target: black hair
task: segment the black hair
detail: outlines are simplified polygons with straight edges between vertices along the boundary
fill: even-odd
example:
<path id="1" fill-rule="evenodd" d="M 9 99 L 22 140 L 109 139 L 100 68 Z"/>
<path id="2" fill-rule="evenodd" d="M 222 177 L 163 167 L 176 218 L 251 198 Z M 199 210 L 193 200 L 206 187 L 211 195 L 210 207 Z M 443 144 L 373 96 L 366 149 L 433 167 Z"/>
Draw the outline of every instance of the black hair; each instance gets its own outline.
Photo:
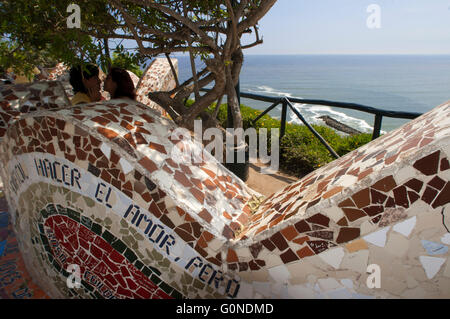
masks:
<path id="1" fill-rule="evenodd" d="M 116 90 L 114 94 L 111 98 L 127 97 L 133 100 L 136 100 L 136 96 L 134 84 L 128 72 L 124 69 L 116 67 L 112 67 L 109 71 L 108 77 L 110 75 L 112 79 L 117 85 Z"/>
<path id="2" fill-rule="evenodd" d="M 81 72 L 82 68 L 80 65 L 75 66 L 71 68 L 70 73 L 70 79 L 69 81 L 73 88 L 74 93 L 78 93 L 79 92 L 87 94 L 88 93 L 83 83 L 82 78 L 89 79 L 95 76 L 99 76 L 99 70 L 97 66 L 93 64 L 88 64 L 84 66 L 85 70 L 84 72 L 83 70 L 83 77 Z"/>

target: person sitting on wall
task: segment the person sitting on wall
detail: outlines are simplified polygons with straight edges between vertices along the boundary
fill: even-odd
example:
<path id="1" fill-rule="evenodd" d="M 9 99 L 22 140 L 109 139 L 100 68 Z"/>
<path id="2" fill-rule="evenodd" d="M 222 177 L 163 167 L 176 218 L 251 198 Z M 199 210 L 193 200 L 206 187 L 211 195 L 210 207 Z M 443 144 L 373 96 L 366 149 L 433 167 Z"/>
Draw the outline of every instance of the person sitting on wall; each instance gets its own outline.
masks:
<path id="1" fill-rule="evenodd" d="M 72 105 L 94 102 L 102 100 L 102 97 L 100 91 L 101 86 L 101 82 L 99 78 L 99 71 L 98 67 L 92 64 L 85 65 L 85 71 L 81 72 L 81 66 L 75 66 L 71 68 L 70 73 L 70 79 L 69 81 L 73 88 L 74 96 L 71 101 Z"/>
<path id="2" fill-rule="evenodd" d="M 104 90 L 110 93 L 111 99 L 128 98 L 132 100 L 136 100 L 136 96 L 134 84 L 128 72 L 124 69 L 116 67 L 112 67 L 109 71 L 104 83 Z"/>

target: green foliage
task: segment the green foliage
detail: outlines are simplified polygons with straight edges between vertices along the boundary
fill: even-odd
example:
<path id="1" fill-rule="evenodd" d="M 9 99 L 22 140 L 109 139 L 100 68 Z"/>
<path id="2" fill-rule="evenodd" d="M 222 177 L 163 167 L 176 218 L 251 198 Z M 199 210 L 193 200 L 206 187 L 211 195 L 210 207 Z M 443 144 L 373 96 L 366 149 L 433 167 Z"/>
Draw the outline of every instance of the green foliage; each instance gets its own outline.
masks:
<path id="1" fill-rule="evenodd" d="M 280 142 L 280 168 L 286 172 L 301 177 L 334 160 L 330 153 L 308 129 L 307 126 L 287 123 L 286 133 Z M 312 125 L 314 128 L 340 156 L 342 156 L 371 141 L 371 134 L 361 134 L 350 136 L 342 136 L 329 127 L 317 125 Z M 280 128 L 282 122 L 267 115 L 263 116 L 260 120 L 253 125 L 251 121 L 263 112 L 246 106 L 241 105 L 241 111 L 244 129 L 254 127 L 258 133 L 260 128 L 268 128 L 268 133 L 270 138 L 270 128 Z M 226 104 L 222 104 L 217 117 L 222 126 L 226 127 L 227 113 L 227 108 Z M 208 110 L 211 112 L 216 108 L 213 104 Z"/>
<path id="2" fill-rule="evenodd" d="M 74 2 L 70 0 L 49 1 L 45 0 L 17 0 L 0 2 L 0 64 L 5 69 L 11 67 L 16 71 L 30 76 L 35 66 L 52 67 L 58 62 L 64 62 L 70 65 L 82 62 L 97 63 L 102 53 L 102 46 L 99 39 L 95 39 L 80 29 L 67 29 L 67 18 L 70 14 L 66 12 L 67 6 Z M 82 27 L 84 21 L 101 21 L 105 24 L 113 23 L 106 7 L 106 0 L 95 0 L 91 1 L 81 0 L 76 3 L 82 7 L 81 14 Z"/>
<path id="3" fill-rule="evenodd" d="M 131 53 L 124 50 L 123 46 L 119 46 L 113 53 L 113 57 L 111 61 L 111 66 L 123 68 L 132 72 L 140 78 L 142 77 L 143 73 L 139 66 L 141 60 L 137 53 Z"/>

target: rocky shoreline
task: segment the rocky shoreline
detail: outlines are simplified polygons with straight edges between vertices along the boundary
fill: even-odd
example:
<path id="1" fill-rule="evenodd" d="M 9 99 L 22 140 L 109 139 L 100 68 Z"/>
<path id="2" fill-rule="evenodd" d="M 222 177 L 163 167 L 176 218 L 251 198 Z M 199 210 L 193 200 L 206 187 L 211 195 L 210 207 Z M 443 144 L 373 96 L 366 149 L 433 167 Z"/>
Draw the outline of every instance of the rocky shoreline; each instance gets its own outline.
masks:
<path id="1" fill-rule="evenodd" d="M 327 125 L 335 129 L 348 134 L 351 135 L 361 134 L 363 132 L 361 132 L 334 119 L 329 116 L 325 115 L 325 116 L 318 117 L 323 120 L 326 124 Z"/>

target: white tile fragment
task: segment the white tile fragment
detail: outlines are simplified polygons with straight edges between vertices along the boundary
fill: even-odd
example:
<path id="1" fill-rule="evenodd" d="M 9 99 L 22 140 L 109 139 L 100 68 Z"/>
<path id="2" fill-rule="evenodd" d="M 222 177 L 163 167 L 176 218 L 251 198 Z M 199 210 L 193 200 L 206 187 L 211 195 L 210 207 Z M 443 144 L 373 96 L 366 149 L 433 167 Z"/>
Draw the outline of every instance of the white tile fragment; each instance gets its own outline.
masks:
<path id="1" fill-rule="evenodd" d="M 341 247 L 338 248 L 329 250 L 322 253 L 318 255 L 322 260 L 336 269 L 339 269 L 341 263 L 344 256 L 345 255 L 344 251 L 345 250 Z"/>
<path id="2" fill-rule="evenodd" d="M 425 256 L 420 256 L 419 259 L 423 267 L 428 278 L 428 279 L 432 279 L 439 271 L 441 267 L 444 263 L 446 260 L 445 258 L 441 258 Z"/>
<path id="3" fill-rule="evenodd" d="M 270 275 L 274 280 L 274 281 L 278 283 L 282 283 L 287 282 L 287 280 L 291 277 L 290 274 L 290 273 L 285 265 L 278 265 L 280 266 L 273 267 L 269 269 L 268 270 Z"/>
<path id="4" fill-rule="evenodd" d="M 393 226 L 393 229 L 394 231 L 399 233 L 406 237 L 407 237 L 410 235 L 416 224 L 417 219 L 415 215 L 414 217 L 408 219 Z"/>
<path id="5" fill-rule="evenodd" d="M 134 168 L 128 161 L 123 158 L 122 157 L 119 161 L 120 164 L 122 168 L 123 172 L 125 175 L 132 171 Z"/>
<path id="6" fill-rule="evenodd" d="M 391 226 L 387 227 L 386 227 L 380 230 L 365 236 L 364 239 L 368 242 L 379 247 L 384 247 L 386 243 L 387 232 L 389 231 L 390 227 Z"/>
<path id="7" fill-rule="evenodd" d="M 450 233 L 446 233 L 441 239 L 441 242 L 447 245 L 450 245 Z"/>
<path id="8" fill-rule="evenodd" d="M 105 143 L 102 143 L 100 147 L 100 149 L 107 158 L 110 159 L 111 151 L 111 147 Z"/>

